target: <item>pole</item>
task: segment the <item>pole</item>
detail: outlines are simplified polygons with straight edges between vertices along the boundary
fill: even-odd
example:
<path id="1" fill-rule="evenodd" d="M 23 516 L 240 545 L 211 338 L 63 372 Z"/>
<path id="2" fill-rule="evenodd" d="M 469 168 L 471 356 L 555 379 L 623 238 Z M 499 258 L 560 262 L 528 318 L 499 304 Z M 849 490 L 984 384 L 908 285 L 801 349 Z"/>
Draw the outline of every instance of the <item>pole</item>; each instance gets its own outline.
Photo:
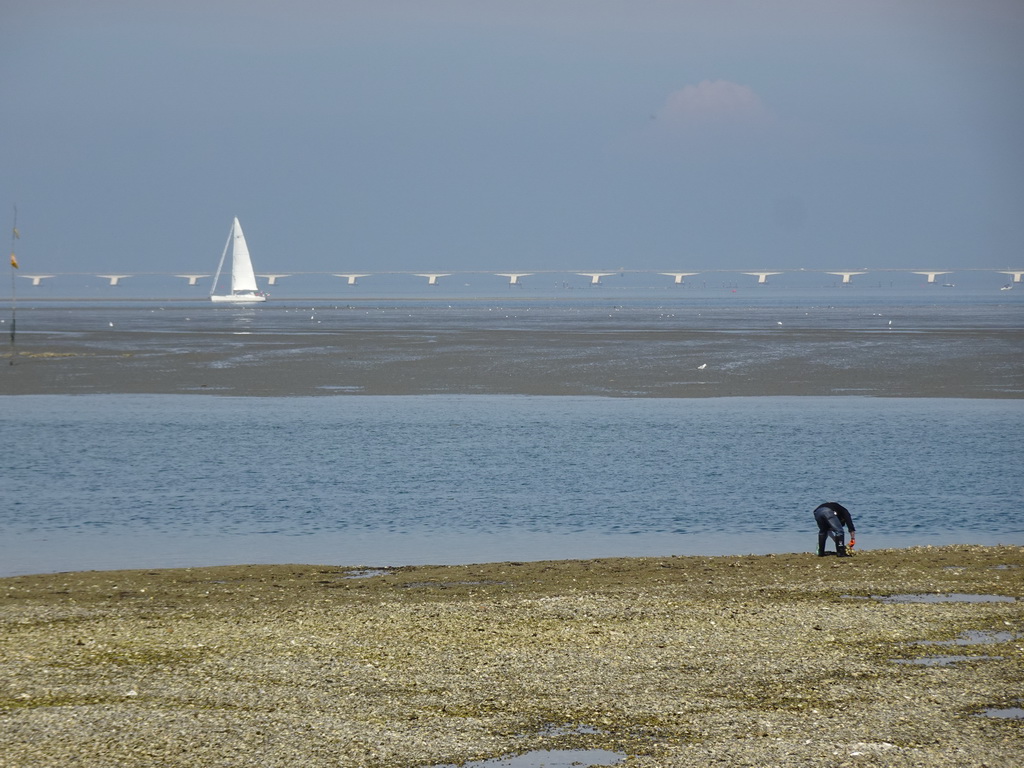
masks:
<path id="1" fill-rule="evenodd" d="M 16 352 L 16 271 L 19 267 L 15 251 L 16 240 L 21 238 L 17 228 L 17 208 L 15 204 L 13 207 L 13 221 L 11 233 L 10 271 L 11 275 L 11 317 L 10 340 L 10 357 L 9 364 L 13 366 L 15 364 Z"/>

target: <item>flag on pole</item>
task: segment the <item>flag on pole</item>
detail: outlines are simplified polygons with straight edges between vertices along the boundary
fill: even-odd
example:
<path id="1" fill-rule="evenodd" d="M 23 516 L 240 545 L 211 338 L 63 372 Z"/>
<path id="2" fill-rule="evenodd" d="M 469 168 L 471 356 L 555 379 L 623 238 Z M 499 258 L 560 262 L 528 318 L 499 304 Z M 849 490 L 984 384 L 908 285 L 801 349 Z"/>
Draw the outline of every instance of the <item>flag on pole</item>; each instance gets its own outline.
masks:
<path id="1" fill-rule="evenodd" d="M 10 263 L 12 268 L 16 269 L 20 268 L 18 263 L 14 252 L 12 252 L 10 256 Z"/>
<path id="2" fill-rule="evenodd" d="M 13 229 L 13 235 L 14 239 L 20 239 L 20 233 L 16 226 Z"/>

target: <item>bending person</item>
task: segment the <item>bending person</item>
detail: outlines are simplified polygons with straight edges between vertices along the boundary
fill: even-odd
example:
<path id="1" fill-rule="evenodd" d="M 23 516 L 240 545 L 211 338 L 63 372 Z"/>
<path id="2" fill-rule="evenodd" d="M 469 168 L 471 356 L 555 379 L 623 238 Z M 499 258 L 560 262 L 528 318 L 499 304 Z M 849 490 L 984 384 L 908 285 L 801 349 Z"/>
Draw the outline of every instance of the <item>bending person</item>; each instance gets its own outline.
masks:
<path id="1" fill-rule="evenodd" d="M 827 502 L 817 507 L 813 513 L 819 529 L 817 556 L 826 556 L 825 547 L 829 536 L 835 541 L 836 552 L 839 557 L 849 557 L 845 544 L 843 526 L 845 525 L 851 535 L 856 531 L 849 511 L 837 502 Z"/>

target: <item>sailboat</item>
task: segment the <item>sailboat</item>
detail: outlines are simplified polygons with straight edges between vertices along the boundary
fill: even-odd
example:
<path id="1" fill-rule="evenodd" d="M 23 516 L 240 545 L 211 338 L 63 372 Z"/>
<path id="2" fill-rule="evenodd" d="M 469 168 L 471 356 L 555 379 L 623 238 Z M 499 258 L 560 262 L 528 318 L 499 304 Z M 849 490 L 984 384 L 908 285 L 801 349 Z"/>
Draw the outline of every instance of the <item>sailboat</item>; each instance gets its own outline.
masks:
<path id="1" fill-rule="evenodd" d="M 250 255 L 239 220 L 235 217 L 213 281 L 210 297 L 211 301 L 218 302 L 252 303 L 266 301 L 267 295 L 258 290 Z M 216 294 L 217 286 L 229 248 L 232 254 L 231 271 L 231 291 L 226 294 Z"/>

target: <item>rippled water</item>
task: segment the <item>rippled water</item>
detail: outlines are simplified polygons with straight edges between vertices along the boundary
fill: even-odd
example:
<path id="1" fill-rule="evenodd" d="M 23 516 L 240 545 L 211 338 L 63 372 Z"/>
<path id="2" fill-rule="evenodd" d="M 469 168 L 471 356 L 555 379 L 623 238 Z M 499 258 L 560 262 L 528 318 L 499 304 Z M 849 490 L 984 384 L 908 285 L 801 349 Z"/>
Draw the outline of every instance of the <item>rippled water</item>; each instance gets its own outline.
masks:
<path id="1" fill-rule="evenodd" d="M 934 543 L 1024 543 L 1019 438 L 1024 421 L 1021 401 L 848 398 L 613 399 L 584 397 L 456 396 L 296 398 L 235 398 L 194 395 L 0 396 L 0 425 L 9 457 L 2 479 L 0 573 L 248 562 L 312 562 L 380 565 L 628 555 L 810 551 L 817 537 L 810 511 L 822 500 L 841 500 L 854 514 L 859 549 Z"/>

